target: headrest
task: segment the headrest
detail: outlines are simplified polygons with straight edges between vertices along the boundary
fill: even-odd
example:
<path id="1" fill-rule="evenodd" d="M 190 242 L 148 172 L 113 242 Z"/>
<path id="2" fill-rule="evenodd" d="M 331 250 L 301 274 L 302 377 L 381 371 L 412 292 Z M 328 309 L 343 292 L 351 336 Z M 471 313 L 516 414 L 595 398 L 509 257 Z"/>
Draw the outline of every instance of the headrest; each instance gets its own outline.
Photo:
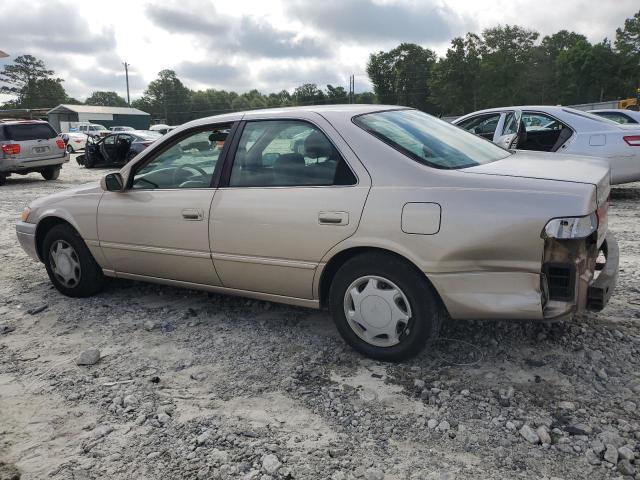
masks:
<path id="1" fill-rule="evenodd" d="M 305 140 L 304 146 L 305 152 L 305 156 L 310 158 L 331 157 L 334 155 L 334 147 L 322 133 L 318 131 L 313 131 Z"/>
<path id="2" fill-rule="evenodd" d="M 228 132 L 218 131 L 214 131 L 214 132 L 210 134 L 208 138 L 210 142 L 225 141 L 228 135 Z"/>
<path id="3" fill-rule="evenodd" d="M 304 157 L 300 154 L 296 153 L 290 153 L 286 154 L 283 154 L 278 157 L 274 163 L 274 168 L 306 166 L 305 165 Z"/>

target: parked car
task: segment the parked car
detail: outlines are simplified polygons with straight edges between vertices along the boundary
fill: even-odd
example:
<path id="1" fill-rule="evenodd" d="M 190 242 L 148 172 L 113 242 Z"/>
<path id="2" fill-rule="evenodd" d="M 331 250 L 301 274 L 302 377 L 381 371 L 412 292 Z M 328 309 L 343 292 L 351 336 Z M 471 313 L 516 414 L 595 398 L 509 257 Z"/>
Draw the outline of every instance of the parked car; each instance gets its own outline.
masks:
<path id="1" fill-rule="evenodd" d="M 134 131 L 135 129 L 133 127 L 125 126 L 114 126 L 109 129 L 112 133 L 113 132 Z"/>
<path id="2" fill-rule="evenodd" d="M 150 126 L 149 130 L 152 131 L 158 132 L 164 135 L 165 134 L 171 131 L 176 128 L 175 126 L 171 126 L 164 124 L 158 124 Z"/>
<path id="3" fill-rule="evenodd" d="M 65 143 L 67 152 L 71 154 L 71 153 L 75 153 L 80 150 L 85 149 L 88 136 L 87 134 L 76 132 L 68 132 L 61 135 Z"/>
<path id="4" fill-rule="evenodd" d="M 592 110 L 588 112 L 613 121 L 622 124 L 640 124 L 640 112 L 638 111 L 618 109 L 601 109 L 597 110 Z"/>
<path id="5" fill-rule="evenodd" d="M 138 131 L 114 133 L 99 139 L 90 138 L 85 149 L 85 153 L 75 158 L 78 164 L 90 168 L 99 165 L 103 166 L 122 165 L 133 158 L 150 145 L 157 139 L 162 136 L 156 132 Z"/>
<path id="6" fill-rule="evenodd" d="M 100 137 L 108 135 L 112 132 L 102 125 L 98 124 L 84 123 L 79 123 L 69 131 L 83 133 L 89 136 L 96 136 Z"/>
<path id="7" fill-rule="evenodd" d="M 618 268 L 617 242 L 607 228 L 609 169 L 603 162 L 583 163 L 579 157 L 505 150 L 418 110 L 383 105 L 332 105 L 233 113 L 189 122 L 159 140 L 118 171 L 106 175 L 99 184 L 80 186 L 31 202 L 16 227 L 19 241 L 30 256 L 43 262 L 53 285 L 66 296 L 85 297 L 100 292 L 105 276 L 148 281 L 315 308 L 328 307 L 343 338 L 362 353 L 381 360 L 398 360 L 415 354 L 436 337 L 444 318 L 461 319 L 489 318 L 543 320 L 565 318 L 587 309 L 602 310 L 614 290 Z"/>
<path id="8" fill-rule="evenodd" d="M 593 114 L 561 106 L 521 106 L 489 109 L 470 113 L 453 121 L 452 123 L 506 148 L 547 152 L 554 152 L 604 158 L 610 165 L 613 184 L 640 181 L 640 125 L 622 125 Z"/>
<path id="9" fill-rule="evenodd" d="M 48 122 L 37 120 L 5 120 L 0 122 L 0 185 L 4 184 L 7 177 L 14 173 L 23 175 L 33 172 L 38 172 L 47 180 L 54 180 L 58 178 L 63 163 L 69 161 L 69 156 L 65 149 L 65 144 Z"/>

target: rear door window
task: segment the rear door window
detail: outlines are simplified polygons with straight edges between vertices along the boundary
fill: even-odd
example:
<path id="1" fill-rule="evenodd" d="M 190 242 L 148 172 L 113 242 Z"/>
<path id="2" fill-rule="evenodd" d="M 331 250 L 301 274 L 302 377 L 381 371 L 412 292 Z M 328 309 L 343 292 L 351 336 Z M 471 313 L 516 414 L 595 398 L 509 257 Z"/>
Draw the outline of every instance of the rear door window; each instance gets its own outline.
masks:
<path id="1" fill-rule="evenodd" d="M 15 141 L 24 141 L 42 139 L 51 139 L 57 137 L 56 133 L 50 125 L 45 123 L 46 124 L 23 124 L 5 125 L 5 131 L 7 139 Z"/>
<path id="2" fill-rule="evenodd" d="M 459 123 L 458 126 L 466 130 L 489 140 L 493 140 L 494 134 L 500 119 L 500 112 L 496 113 L 492 113 L 475 116 Z"/>

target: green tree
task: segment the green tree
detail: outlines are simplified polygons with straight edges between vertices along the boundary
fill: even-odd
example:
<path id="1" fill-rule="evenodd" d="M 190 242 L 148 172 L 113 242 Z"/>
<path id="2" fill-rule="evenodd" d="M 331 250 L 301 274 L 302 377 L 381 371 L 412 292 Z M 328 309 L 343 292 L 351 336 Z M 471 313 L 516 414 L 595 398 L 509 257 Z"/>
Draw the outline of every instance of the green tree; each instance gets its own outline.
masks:
<path id="1" fill-rule="evenodd" d="M 44 62 L 30 55 L 23 55 L 15 58 L 12 64 L 5 65 L 3 69 L 0 73 L 0 82 L 5 83 L 0 88 L 0 93 L 18 95 L 24 94 L 29 85 L 34 81 L 48 78 L 54 74 L 53 70 L 50 70 L 45 67 Z"/>
<path id="2" fill-rule="evenodd" d="M 376 96 L 373 92 L 363 92 L 355 94 L 355 103 L 360 104 L 374 104 L 378 103 L 378 100 Z"/>
<path id="3" fill-rule="evenodd" d="M 615 48 L 620 54 L 621 75 L 624 79 L 625 96 L 636 96 L 635 90 L 640 87 L 640 11 L 631 18 L 626 19 L 623 28 L 617 28 L 616 33 Z"/>
<path id="4" fill-rule="evenodd" d="M 313 83 L 307 83 L 296 88 L 292 96 L 295 104 L 298 105 L 313 105 L 326 103 L 325 93 L 317 87 L 317 84 Z"/>
<path id="5" fill-rule="evenodd" d="M 326 103 L 333 104 L 339 104 L 348 103 L 348 94 L 344 87 L 340 86 L 335 87 L 329 84 L 328 83 L 326 93 Z"/>
<path id="6" fill-rule="evenodd" d="M 149 107 L 146 111 L 152 114 L 156 118 L 161 117 L 169 124 L 182 124 L 190 118 L 191 92 L 181 81 L 176 75 L 175 71 L 166 69 L 159 72 L 158 78 L 150 83 L 145 91 L 144 95 L 136 105 Z"/>
<path id="7" fill-rule="evenodd" d="M 432 50 L 423 48 L 418 45 L 409 43 L 403 43 L 394 49 L 387 52 L 382 51 L 370 55 L 367 65 L 367 73 L 374 86 L 375 93 L 381 103 L 395 104 L 415 107 L 424 111 L 433 112 L 436 108 L 432 102 L 430 86 L 432 69 L 436 62 L 436 55 Z"/>
<path id="8" fill-rule="evenodd" d="M 482 59 L 480 71 L 481 93 L 484 105 L 497 107 L 501 106 L 522 104 L 526 103 L 531 89 L 530 75 L 535 42 L 539 36 L 537 32 L 517 26 L 506 25 L 483 30 L 481 50 Z"/>
<path id="9" fill-rule="evenodd" d="M 85 104 L 90 105 L 102 106 L 123 107 L 127 106 L 126 100 L 113 91 L 95 91 L 86 99 Z"/>
<path id="10" fill-rule="evenodd" d="M 58 78 L 46 78 L 36 80 L 30 83 L 28 106 L 26 105 L 22 108 L 44 108 L 53 107 L 63 103 L 67 103 L 68 97 L 62 85 L 62 80 Z"/>
<path id="11" fill-rule="evenodd" d="M 465 38 L 459 37 L 453 39 L 445 57 L 439 60 L 433 68 L 431 86 L 434 100 L 445 113 L 458 115 L 478 109 L 480 84 L 479 83 L 481 56 L 480 57 L 481 40 L 476 34 L 468 33 Z"/>
<path id="12" fill-rule="evenodd" d="M 5 65 L 0 74 L 0 93 L 17 96 L 15 100 L 7 103 L 5 107 L 16 108 L 40 108 L 53 107 L 60 103 L 65 103 L 68 98 L 62 84 L 63 80 L 59 78 L 51 78 L 54 72 L 46 68 L 43 61 L 29 55 L 17 56 L 11 64 Z"/>

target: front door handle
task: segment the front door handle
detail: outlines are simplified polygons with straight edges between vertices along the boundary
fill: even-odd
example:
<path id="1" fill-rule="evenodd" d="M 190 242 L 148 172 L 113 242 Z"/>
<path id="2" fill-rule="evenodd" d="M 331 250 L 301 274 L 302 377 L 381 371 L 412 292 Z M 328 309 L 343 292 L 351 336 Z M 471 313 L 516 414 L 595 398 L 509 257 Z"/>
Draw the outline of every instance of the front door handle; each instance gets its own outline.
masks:
<path id="1" fill-rule="evenodd" d="M 184 220 L 191 221 L 201 221 L 203 218 L 203 211 L 200 209 L 195 209 L 189 208 L 187 209 L 183 209 L 182 212 L 182 216 Z"/>
<path id="2" fill-rule="evenodd" d="M 329 225 L 343 226 L 348 224 L 349 220 L 349 216 L 348 212 L 332 211 L 324 211 L 318 213 L 318 220 L 320 224 Z"/>

